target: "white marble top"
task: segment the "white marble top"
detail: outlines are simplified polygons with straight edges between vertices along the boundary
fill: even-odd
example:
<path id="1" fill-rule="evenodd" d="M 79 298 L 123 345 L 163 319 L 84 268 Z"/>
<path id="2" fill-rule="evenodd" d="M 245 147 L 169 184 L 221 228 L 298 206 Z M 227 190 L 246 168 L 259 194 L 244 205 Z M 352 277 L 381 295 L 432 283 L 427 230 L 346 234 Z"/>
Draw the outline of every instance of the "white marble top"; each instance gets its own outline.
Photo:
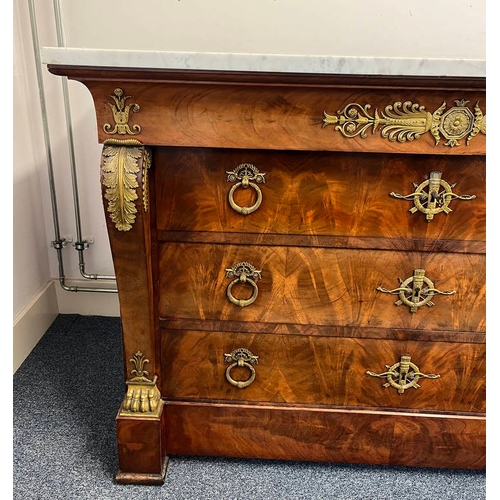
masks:
<path id="1" fill-rule="evenodd" d="M 486 77 L 486 61 L 470 59 L 396 58 L 364 57 L 347 57 L 323 55 L 316 56 L 268 54 L 242 54 L 148 51 L 45 47 L 41 51 L 42 62 L 46 64 L 106 67 L 116 67 L 160 69 L 241 71 L 301 73 L 344 74 L 396 75 L 411 76 L 465 76 Z"/>

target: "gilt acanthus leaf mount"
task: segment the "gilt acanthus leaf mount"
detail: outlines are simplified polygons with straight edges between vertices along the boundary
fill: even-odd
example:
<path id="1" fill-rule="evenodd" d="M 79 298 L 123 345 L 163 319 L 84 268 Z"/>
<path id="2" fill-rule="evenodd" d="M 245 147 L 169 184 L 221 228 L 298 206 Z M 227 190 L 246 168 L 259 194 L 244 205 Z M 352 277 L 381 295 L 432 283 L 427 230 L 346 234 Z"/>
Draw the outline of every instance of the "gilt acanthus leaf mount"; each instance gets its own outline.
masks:
<path id="1" fill-rule="evenodd" d="M 102 155 L 102 183 L 105 188 L 104 197 L 108 202 L 107 210 L 113 223 L 119 231 L 129 231 L 135 221 L 137 212 L 135 201 L 138 197 L 136 190 L 139 186 L 137 177 L 140 170 L 139 165 L 139 159 L 144 155 L 144 148 L 140 142 L 131 139 L 126 141 L 117 141 L 109 140 L 105 142 Z"/>

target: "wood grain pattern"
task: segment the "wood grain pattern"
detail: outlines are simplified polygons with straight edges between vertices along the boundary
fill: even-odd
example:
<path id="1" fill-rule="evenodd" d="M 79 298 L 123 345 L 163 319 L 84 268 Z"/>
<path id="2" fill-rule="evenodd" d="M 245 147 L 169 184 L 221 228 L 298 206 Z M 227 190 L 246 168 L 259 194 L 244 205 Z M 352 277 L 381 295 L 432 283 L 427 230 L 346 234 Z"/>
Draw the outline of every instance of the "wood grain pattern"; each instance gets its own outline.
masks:
<path id="1" fill-rule="evenodd" d="M 165 457 L 166 441 L 165 427 L 166 423 L 164 408 L 159 416 L 154 418 L 126 417 L 117 416 L 116 421 L 118 453 L 119 457 L 119 471 L 116 477 L 117 482 L 125 484 L 162 484 L 165 478 L 167 462 Z"/>
<path id="2" fill-rule="evenodd" d="M 142 351 L 150 362 L 145 368 L 152 374 L 158 372 L 156 359 L 158 331 L 159 330 L 157 311 L 154 306 L 155 298 L 153 291 L 153 270 L 157 261 L 156 257 L 155 228 L 151 221 L 152 215 L 154 221 L 154 201 L 152 210 L 145 211 L 142 202 L 143 197 L 142 186 L 142 164 L 144 155 L 138 161 L 137 190 L 138 198 L 134 203 L 137 211 L 135 220 L 130 231 L 118 231 L 107 210 L 108 202 L 105 198 L 106 187 L 102 186 L 103 202 L 110 245 L 112 254 L 119 297 L 124 359 L 124 378 L 128 379 L 134 366 L 130 361 L 137 351 Z M 101 177 L 103 173 L 101 165 Z"/>
<path id="3" fill-rule="evenodd" d="M 231 83 L 235 85 L 261 84 L 324 87 L 328 89 L 353 85 L 362 88 L 372 88 L 384 87 L 388 90 L 393 89 L 425 89 L 425 91 L 438 91 L 444 89 L 464 92 L 474 90 L 486 92 L 486 79 L 482 77 L 444 76 L 435 77 L 429 76 L 410 76 L 368 75 L 293 73 L 274 72 L 205 70 L 183 70 L 162 68 L 100 67 L 47 64 L 48 70 L 53 74 L 67 77 L 75 80 L 104 81 L 127 80 L 135 80 L 143 82 L 150 82 L 157 81 L 166 83 L 175 82 L 198 82 Z"/>
<path id="4" fill-rule="evenodd" d="M 116 87 L 141 107 L 129 116 L 129 125 L 142 127 L 134 138 L 153 149 L 149 211 L 144 210 L 141 173 L 138 177 L 137 217 L 130 232 L 119 232 L 106 217 L 118 287 L 122 325 L 125 379 L 132 368 L 128 360 L 140 349 L 150 361 L 145 370 L 157 378 L 165 401 L 161 418 L 117 417 L 117 436 L 120 467 L 117 482 L 160 484 L 165 476 L 165 453 L 481 469 L 485 467 L 485 168 L 486 138 L 482 133 L 454 148 L 436 142 L 428 131 L 415 141 L 393 142 L 370 130 L 366 138 L 344 138 L 334 126 L 322 127 L 323 111 L 333 115 L 350 103 L 371 104 L 370 112 L 404 101 L 416 102 L 432 113 L 444 103 L 449 110 L 459 98 L 478 104 L 486 116 L 486 82 L 484 78 L 419 78 L 339 75 L 311 75 L 48 66 L 50 72 L 78 80 L 89 88 L 94 101 L 99 142 L 133 137 L 106 133 L 102 125 L 115 122 L 109 103 Z M 452 200 L 450 215 L 440 214 L 428 223 L 422 213 L 409 214 L 413 202 L 392 198 L 389 192 L 408 194 L 433 171 L 439 171 L 457 194 L 477 195 L 473 201 Z M 266 173 L 262 206 L 245 218 L 228 208 L 226 172 L 247 161 Z M 377 286 L 394 289 L 420 267 L 439 290 L 457 290 L 455 295 L 434 297 L 435 306 L 411 314 L 407 306 L 394 306 L 397 296 L 377 292 Z M 263 271 L 256 302 L 244 309 L 229 302 L 225 269 L 245 260 Z M 366 370 L 380 373 L 407 354 L 423 373 L 439 373 L 441 378 L 420 380 L 422 387 L 399 394 L 394 388 L 383 388 L 385 380 L 367 375 Z M 242 346 L 259 356 L 256 380 L 243 390 L 226 382 L 224 354 Z M 240 189 L 234 195 L 240 205 L 252 204 L 256 194 Z M 250 286 L 237 284 L 232 291 L 237 298 L 249 298 Z M 246 369 L 236 368 L 230 373 L 239 380 L 248 377 Z"/>
<path id="5" fill-rule="evenodd" d="M 483 255 L 444 254 L 310 248 L 180 244 L 161 244 L 159 250 L 159 314 L 161 319 L 194 319 L 346 326 L 485 332 L 485 259 Z M 391 289 L 399 287 L 398 278 L 407 279 L 418 268 L 426 269 L 426 274 L 440 290 L 457 290 L 453 296 L 435 296 L 435 307 L 423 307 L 411 314 L 408 307 L 393 305 L 399 297 L 376 291 L 378 286 Z M 249 262 L 262 271 L 262 279 L 258 281 L 259 295 L 254 303 L 247 307 L 241 308 L 231 303 L 225 294 L 230 280 L 226 278 L 224 270 L 241 261 Z M 233 289 L 235 297 L 244 299 L 250 297 L 251 289 L 248 285 L 241 285 L 241 290 Z"/>
<path id="6" fill-rule="evenodd" d="M 257 407 L 248 405 L 196 404 L 167 403 L 167 452 L 171 454 L 183 454 L 262 458 L 269 459 L 323 461 L 423 467 L 445 467 L 471 469 L 484 469 L 486 465 L 486 420 L 480 417 L 420 415 L 399 414 L 390 412 L 358 412 L 341 410 L 270 407 Z"/>
<path id="7" fill-rule="evenodd" d="M 162 331 L 163 382 L 161 391 L 164 398 L 196 400 L 223 400 L 330 405 L 345 407 L 377 407 L 399 409 L 420 409 L 440 411 L 485 412 L 485 371 L 486 357 L 484 344 L 448 343 L 317 337 L 264 334 L 231 334 L 224 332 Z M 411 356 L 411 360 L 424 374 L 439 374 L 441 378 L 420 380 L 418 389 L 410 388 L 399 394 L 396 389 L 382 387 L 388 380 L 367 375 L 367 370 L 377 373 L 387 372 L 386 365 L 391 366 L 400 361 L 401 356 Z M 258 357 L 255 382 L 241 390 L 233 386 L 226 380 L 225 373 L 227 366 L 223 355 L 241 347 L 249 350 Z M 234 367 L 230 376 L 236 380 L 247 380 L 251 374 L 247 368 Z"/>
<path id="8" fill-rule="evenodd" d="M 256 245 L 279 246 L 335 248 L 351 248 L 371 250 L 392 250 L 406 252 L 447 252 L 477 254 L 486 254 L 486 241 L 458 240 L 437 240 L 423 239 L 363 237 L 312 235 L 285 235 L 265 233 L 238 233 L 201 231 L 197 232 L 179 231 L 158 231 L 157 236 L 159 241 L 166 242 L 193 243 L 208 243 L 238 245 Z"/>
<path id="9" fill-rule="evenodd" d="M 404 328 L 383 328 L 322 325 L 305 325 L 289 323 L 252 322 L 196 319 L 189 320 L 183 319 L 172 320 L 160 319 L 160 328 L 168 330 L 196 330 L 212 332 L 224 331 L 228 332 L 265 333 L 285 335 L 303 335 L 312 336 L 362 338 L 397 340 L 410 340 L 424 342 L 452 342 L 477 343 L 482 344 L 486 343 L 486 336 L 484 332 L 464 332 L 452 330 L 415 330 Z"/>
<path id="10" fill-rule="evenodd" d="M 484 135 L 479 134 L 466 146 L 452 148 L 445 146 L 443 140 L 437 147 L 431 134 L 427 133 L 417 140 L 403 144 L 389 141 L 377 133 L 365 138 L 346 139 L 331 127 L 322 129 L 323 111 L 334 114 L 349 103 L 370 104 L 372 109 L 382 109 L 399 101 L 419 103 L 432 113 L 445 102 L 452 108 L 456 99 L 465 99 L 474 103 L 479 102 L 482 110 L 486 114 L 485 89 L 485 79 L 477 79 L 479 89 L 462 84 L 459 89 L 447 86 L 444 79 L 424 79 L 432 88 L 420 86 L 417 79 L 414 84 L 398 86 L 402 78 L 371 79 L 367 77 L 347 79 L 333 76 L 316 85 L 309 76 L 302 80 L 297 77 L 292 82 L 289 75 L 276 75 L 272 83 L 266 76 L 257 80 L 251 75 L 245 82 L 245 75 L 240 74 L 227 81 L 219 79 L 210 80 L 210 72 L 203 78 L 190 78 L 194 73 L 187 73 L 183 81 L 170 78 L 168 72 L 155 71 L 151 79 L 140 72 L 115 71 L 114 79 L 103 78 L 106 70 L 98 69 L 76 72 L 59 67 L 59 74 L 65 74 L 84 83 L 93 95 L 97 119 L 99 143 L 109 138 L 102 128 L 105 123 L 113 123 L 113 118 L 108 102 L 115 88 L 120 87 L 140 105 L 141 111 L 131 118 L 131 124 L 140 124 L 142 132 L 134 137 L 145 144 L 154 145 L 202 147 L 248 148 L 406 153 L 453 155 L 485 154 L 486 141 Z"/>
<path id="11" fill-rule="evenodd" d="M 268 234 L 295 235 L 346 236 L 354 247 L 360 238 L 386 238 L 393 240 L 424 240 L 431 243 L 450 240 L 465 241 L 486 241 L 485 157 L 458 157 L 363 154 L 341 153 L 313 153 L 209 149 L 157 148 L 155 155 L 157 183 L 157 229 L 165 231 L 193 232 L 246 233 L 257 234 L 264 245 Z M 472 200 L 454 200 L 450 202 L 451 214 L 439 213 L 429 223 L 422 212 L 412 214 L 408 211 L 415 206 L 413 202 L 390 197 L 391 192 L 407 195 L 415 191 L 413 183 L 420 184 L 428 178 L 431 171 L 442 171 L 442 180 L 456 185 L 452 190 L 457 194 L 469 194 L 477 196 Z M 242 163 L 250 163 L 266 174 L 266 183 L 259 186 L 264 196 L 262 204 L 254 213 L 244 216 L 234 211 L 229 205 L 228 194 L 233 184 L 227 182 L 227 173 Z M 235 201 L 241 206 L 250 206 L 257 200 L 253 188 L 245 189 L 240 188 L 235 191 Z"/>

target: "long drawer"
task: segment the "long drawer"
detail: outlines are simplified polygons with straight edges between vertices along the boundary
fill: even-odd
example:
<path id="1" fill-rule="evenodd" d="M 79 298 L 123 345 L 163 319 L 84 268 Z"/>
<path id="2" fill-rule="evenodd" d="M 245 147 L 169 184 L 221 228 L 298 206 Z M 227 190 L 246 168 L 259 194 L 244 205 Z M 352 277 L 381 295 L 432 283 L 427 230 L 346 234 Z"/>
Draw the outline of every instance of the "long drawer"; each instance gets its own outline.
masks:
<path id="1" fill-rule="evenodd" d="M 161 334 L 162 374 L 161 394 L 165 398 L 188 400 L 219 400 L 332 405 L 343 407 L 368 407 L 441 411 L 481 412 L 485 410 L 485 344 L 403 341 L 282 335 L 163 330 Z"/>
<path id="2" fill-rule="evenodd" d="M 156 173 L 157 227 L 160 231 L 206 231 L 224 233 L 256 233 L 293 235 L 348 236 L 354 238 L 374 238 L 484 241 L 486 212 L 485 195 L 485 157 L 456 156 L 365 154 L 341 153 L 172 148 L 155 148 L 155 164 L 159 166 Z M 241 179 L 228 174 L 245 163 L 254 166 L 263 176 L 256 178 L 245 189 Z M 433 181 L 437 188 L 430 188 L 430 173 L 439 178 Z M 244 207 L 256 209 L 245 215 L 238 210 Z M 437 194 L 431 203 L 426 197 L 431 190 Z M 432 204 L 437 213 L 427 216 Z M 246 171 L 253 175 L 253 171 L 247 167 Z M 396 195 L 408 196 L 404 200 Z"/>
<path id="3" fill-rule="evenodd" d="M 338 249 L 170 243 L 159 246 L 159 318 L 164 319 L 190 319 L 363 327 L 476 332 L 485 332 L 485 256 L 477 254 L 446 254 Z M 426 280 L 421 287 L 420 305 L 412 313 L 412 306 L 404 302 L 417 303 L 411 294 L 396 290 L 413 287 L 416 282 L 415 273 L 423 271 Z M 259 274 L 243 283 L 230 272 L 238 263 L 251 263 Z M 424 291 L 434 289 L 432 297 Z"/>

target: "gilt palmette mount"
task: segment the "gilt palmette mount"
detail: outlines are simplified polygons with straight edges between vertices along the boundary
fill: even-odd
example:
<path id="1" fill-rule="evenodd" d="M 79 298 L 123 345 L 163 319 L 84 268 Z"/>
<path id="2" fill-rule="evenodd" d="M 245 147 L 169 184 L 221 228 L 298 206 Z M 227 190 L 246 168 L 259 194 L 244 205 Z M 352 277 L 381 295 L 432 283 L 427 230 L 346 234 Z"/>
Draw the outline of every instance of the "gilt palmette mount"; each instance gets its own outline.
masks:
<path id="1" fill-rule="evenodd" d="M 113 114 L 113 118 L 115 122 L 114 126 L 109 123 L 103 124 L 103 129 L 107 134 L 134 135 L 138 134 L 142 131 L 140 125 L 136 124 L 131 127 L 129 124 L 129 118 L 132 112 L 136 113 L 140 111 L 140 107 L 137 103 L 126 104 L 126 101 L 132 96 L 125 96 L 122 88 L 115 88 L 113 95 L 109 95 L 113 102 L 107 102 Z"/>
<path id="2" fill-rule="evenodd" d="M 402 143 L 419 139 L 424 133 L 431 132 L 437 146 L 443 137 L 446 141 L 444 145 L 452 147 L 460 145 L 459 140 L 466 138 L 466 145 L 479 133 L 486 134 L 486 117 L 482 112 L 477 101 L 472 111 L 467 105 L 469 101 L 464 99 L 455 101 L 456 105 L 448 109 L 445 101 L 434 113 L 426 111 L 425 106 L 407 101 L 403 103 L 399 102 L 387 106 L 380 112 L 376 108 L 372 113 L 370 104 L 349 103 L 334 116 L 324 111 L 323 128 L 332 124 L 345 138 L 367 137 L 367 132 L 371 129 L 374 135 L 379 129 L 382 137 Z"/>

